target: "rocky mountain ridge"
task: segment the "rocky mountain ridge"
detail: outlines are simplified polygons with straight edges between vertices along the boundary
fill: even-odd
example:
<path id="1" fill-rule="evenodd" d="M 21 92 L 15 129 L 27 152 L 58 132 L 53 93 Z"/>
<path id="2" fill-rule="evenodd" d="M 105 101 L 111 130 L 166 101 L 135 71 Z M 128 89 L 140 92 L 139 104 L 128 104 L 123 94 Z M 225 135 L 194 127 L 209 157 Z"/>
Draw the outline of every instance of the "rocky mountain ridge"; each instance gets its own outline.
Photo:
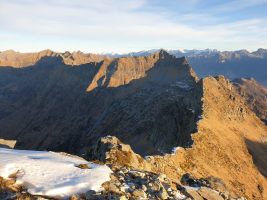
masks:
<path id="1" fill-rule="evenodd" d="M 64 63 L 68 65 L 79 65 L 88 63 L 93 62 L 97 62 L 101 60 L 106 57 L 103 55 L 94 54 L 88 53 L 84 53 L 80 51 L 75 52 L 71 53 L 67 51 L 63 53 L 54 52 L 54 51 L 47 49 L 49 50 L 45 50 L 35 53 L 22 53 L 11 50 L 0 52 L 0 66 L 5 67 L 10 67 L 10 66 L 18 68 L 31 66 L 34 65 L 43 58 L 46 57 L 60 57 L 62 58 Z"/>
<path id="2" fill-rule="evenodd" d="M 5 139 L 17 139 L 16 148 L 32 148 L 58 150 L 77 153 L 96 139 L 107 134 L 115 135 L 130 143 L 136 151 L 143 154 L 164 151 L 171 151 L 172 147 L 178 145 L 187 145 L 191 143 L 190 134 L 195 128 L 195 123 L 198 119 L 197 115 L 200 111 L 199 103 L 192 96 L 198 96 L 196 84 L 197 78 L 192 69 L 184 58 L 176 58 L 163 51 L 148 57 L 122 58 L 102 61 L 73 67 L 65 64 L 60 57 L 47 57 L 42 59 L 34 66 L 20 69 L 8 68 L 1 68 L 1 106 L 0 123 L 3 127 L 0 134 Z M 142 135 L 147 138 L 144 144 L 137 142 Z M 189 117 L 188 121 L 179 117 L 179 113 Z M 166 138 L 158 139 L 162 132 L 166 132 Z M 168 123 L 170 126 L 162 126 L 161 123 Z M 180 137 L 174 135 L 178 130 Z M 196 110 L 193 113 L 189 108 Z M 176 112 L 170 111 L 175 108 Z M 38 138 L 34 137 L 38 133 Z M 173 137 L 178 137 L 175 141 Z"/>
<path id="3" fill-rule="evenodd" d="M 204 77 L 210 75 L 216 76 L 219 75 L 223 75 L 230 79 L 243 78 L 247 78 L 251 77 L 255 79 L 260 83 L 266 86 L 267 84 L 266 79 L 267 53 L 266 49 L 261 48 L 256 51 L 250 52 L 246 50 L 228 51 L 219 51 L 215 49 L 195 50 L 166 50 L 168 53 L 177 57 L 185 57 L 194 68 L 199 77 Z M 72 65 L 77 65 L 102 61 L 107 63 L 116 58 L 142 57 L 151 55 L 161 51 L 161 49 L 154 49 L 150 50 L 123 54 L 102 54 L 84 53 L 79 51 L 71 53 L 70 52 L 58 53 L 50 50 L 46 50 L 36 53 L 20 53 L 12 50 L 0 52 L 0 66 L 4 66 L 23 67 L 32 65 L 45 56 L 57 56 L 62 57 L 65 64 Z"/>
<path id="4" fill-rule="evenodd" d="M 188 172 L 194 176 L 200 178 L 211 176 L 217 177 L 222 179 L 231 193 L 240 196 L 245 196 L 249 199 L 265 199 L 266 193 L 261 189 L 266 187 L 266 127 L 250 109 L 246 102 L 238 93 L 236 89 L 228 80 L 221 76 L 216 78 L 209 77 L 201 81 L 202 86 L 204 90 L 203 99 L 203 108 L 202 119 L 198 122 L 197 131 L 192 136 L 194 142 L 191 148 L 176 148 L 175 153 L 162 156 L 150 156 L 143 159 L 137 155 L 128 147 L 113 139 L 112 140 L 102 139 L 100 143 L 98 142 L 93 151 L 89 150 L 89 155 L 97 155 L 98 158 L 104 160 L 108 163 L 130 166 L 139 169 L 151 170 L 160 173 L 164 173 L 172 180 L 177 180 L 184 174 Z M 107 145 L 107 143 L 112 143 L 112 145 Z M 90 156 L 87 158 L 95 158 Z"/>
<path id="5" fill-rule="evenodd" d="M 210 75 L 223 75 L 230 79 L 243 78 L 252 77 L 262 84 L 267 85 L 266 78 L 267 74 L 265 73 L 267 64 L 267 50 L 260 47 L 257 51 L 250 52 L 246 50 L 228 51 L 219 51 L 215 49 L 195 50 L 167 50 L 169 54 L 179 57 L 186 57 L 188 61 L 194 68 L 196 72 L 200 77 L 204 77 Z M 159 51 L 157 48 L 153 50 L 135 52 L 119 55 L 107 55 L 116 57 L 127 56 L 146 56 L 152 53 Z"/>
<path id="6" fill-rule="evenodd" d="M 255 114 L 256 107 L 250 106 L 247 99 L 242 96 L 242 92 L 226 78 L 222 76 L 198 79 L 192 68 L 185 58 L 177 58 L 163 50 L 152 55 L 143 57 L 115 58 L 106 58 L 100 61 L 75 66 L 66 64 L 61 56 L 45 56 L 32 66 L 17 69 L 12 67 L 0 67 L 0 138 L 7 140 L 17 140 L 15 148 L 61 151 L 69 152 L 100 160 L 109 164 L 127 166 L 135 169 L 149 171 L 155 173 L 164 173 L 172 181 L 180 180 L 184 174 L 189 173 L 197 180 L 211 176 L 216 177 L 223 180 L 229 192 L 237 197 L 244 196 L 249 199 L 264 199 L 266 195 L 266 139 L 267 127 L 257 116 L 264 115 L 263 111 Z M 120 140 L 109 146 L 110 140 L 100 139 L 108 135 L 116 136 Z M 175 153 L 171 153 L 174 147 L 178 147 Z M 101 143 L 107 143 L 107 146 L 101 147 Z M 131 145 L 124 147 L 123 143 Z"/>

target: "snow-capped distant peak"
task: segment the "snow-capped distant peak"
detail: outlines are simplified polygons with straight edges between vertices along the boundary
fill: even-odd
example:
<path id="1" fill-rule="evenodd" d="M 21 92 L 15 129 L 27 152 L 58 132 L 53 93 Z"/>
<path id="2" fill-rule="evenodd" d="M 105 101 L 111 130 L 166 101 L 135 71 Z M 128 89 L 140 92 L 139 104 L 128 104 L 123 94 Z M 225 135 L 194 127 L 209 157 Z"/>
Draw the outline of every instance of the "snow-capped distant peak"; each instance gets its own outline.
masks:
<path id="1" fill-rule="evenodd" d="M 181 49 L 177 49 L 182 53 L 186 53 L 186 50 L 182 48 Z"/>

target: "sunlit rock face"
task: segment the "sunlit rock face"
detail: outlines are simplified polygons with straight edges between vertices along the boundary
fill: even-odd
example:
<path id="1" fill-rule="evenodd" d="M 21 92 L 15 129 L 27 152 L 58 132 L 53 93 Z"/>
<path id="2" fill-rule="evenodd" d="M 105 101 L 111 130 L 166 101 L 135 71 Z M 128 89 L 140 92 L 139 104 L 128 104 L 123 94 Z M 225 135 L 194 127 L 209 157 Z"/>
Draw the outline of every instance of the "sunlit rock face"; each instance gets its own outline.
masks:
<path id="1" fill-rule="evenodd" d="M 11 66 L 17 68 L 22 68 L 34 65 L 39 61 L 45 57 L 60 57 L 66 65 L 74 65 L 74 66 L 88 63 L 93 62 L 98 62 L 104 59 L 107 56 L 89 53 L 84 53 L 79 51 L 70 53 L 68 51 L 63 53 L 55 52 L 51 50 L 47 49 L 49 50 L 45 50 L 35 53 L 21 53 L 11 50 L 0 52 L 0 67 L 3 66 L 1 67 Z"/>
<path id="2" fill-rule="evenodd" d="M 237 90 L 240 95 L 244 98 L 247 103 L 247 104 L 256 114 L 266 125 L 267 123 L 267 88 L 260 84 L 254 79 L 252 78 L 248 79 L 244 78 L 239 78 L 241 79 L 237 79 L 233 80 L 233 84 L 234 86 Z"/>

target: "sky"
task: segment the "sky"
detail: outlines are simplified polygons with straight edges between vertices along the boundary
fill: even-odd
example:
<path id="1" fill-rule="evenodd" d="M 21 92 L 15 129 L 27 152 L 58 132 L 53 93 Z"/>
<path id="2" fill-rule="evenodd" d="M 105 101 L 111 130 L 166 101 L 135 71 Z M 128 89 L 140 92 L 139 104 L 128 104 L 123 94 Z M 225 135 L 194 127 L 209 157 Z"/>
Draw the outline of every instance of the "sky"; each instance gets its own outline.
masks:
<path id="1" fill-rule="evenodd" d="M 80 50 L 85 52 L 104 53 L 112 52 L 121 53 L 161 48 L 168 49 L 204 49 L 208 48 L 222 50 L 231 50 L 246 49 L 253 51 L 259 48 L 267 48 L 267 0 L 0 0 L 0 51 L 11 49 L 23 52 L 30 52 L 51 49 L 59 52 Z"/>

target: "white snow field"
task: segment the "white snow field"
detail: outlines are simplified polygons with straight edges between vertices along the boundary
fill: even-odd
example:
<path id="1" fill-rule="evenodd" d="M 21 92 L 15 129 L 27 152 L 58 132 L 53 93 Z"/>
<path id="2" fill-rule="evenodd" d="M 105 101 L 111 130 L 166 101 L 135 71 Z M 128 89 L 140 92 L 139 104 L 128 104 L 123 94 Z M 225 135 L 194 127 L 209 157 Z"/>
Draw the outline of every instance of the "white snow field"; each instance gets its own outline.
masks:
<path id="1" fill-rule="evenodd" d="M 90 190 L 98 191 L 102 190 L 101 185 L 105 182 L 110 180 L 111 169 L 105 165 L 100 165 L 88 162 L 78 157 L 71 156 L 54 152 L 38 151 L 17 150 L 11 149 L 0 148 L 0 176 L 6 179 L 12 174 L 17 173 L 17 179 L 15 183 L 22 184 L 27 188 L 29 193 L 35 195 L 42 195 L 59 198 L 66 198 L 73 194 L 83 193 Z M 87 164 L 90 169 L 83 169 L 76 167 L 81 164 Z"/>

